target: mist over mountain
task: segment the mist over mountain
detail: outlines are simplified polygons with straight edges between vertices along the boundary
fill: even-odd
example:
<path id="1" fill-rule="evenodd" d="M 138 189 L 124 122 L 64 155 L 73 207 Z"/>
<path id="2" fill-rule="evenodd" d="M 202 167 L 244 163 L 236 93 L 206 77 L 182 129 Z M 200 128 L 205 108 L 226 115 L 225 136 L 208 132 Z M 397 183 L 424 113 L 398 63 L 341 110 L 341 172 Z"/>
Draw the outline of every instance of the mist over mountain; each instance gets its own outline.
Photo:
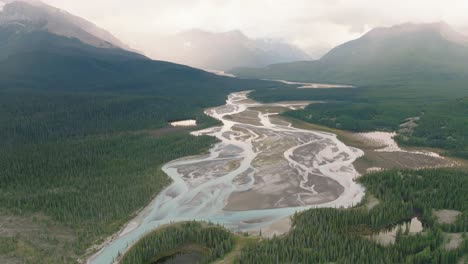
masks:
<path id="1" fill-rule="evenodd" d="M 223 90 L 240 89 L 248 81 L 224 77 L 186 66 L 163 61 L 154 61 L 138 53 L 126 49 L 125 45 L 108 32 L 81 18 L 67 12 L 34 0 L 25 1 L 7 1 L 0 13 L 0 83 L 2 87 L 20 87 L 52 90 L 81 91 L 113 91 L 130 90 L 134 92 L 144 90 L 155 92 L 173 94 L 190 94 L 196 87 L 201 94 L 208 89 L 219 90 L 210 92 L 223 98 L 224 94 Z M 264 85 L 260 82 L 253 81 L 254 85 Z"/>
<path id="2" fill-rule="evenodd" d="M 296 61 L 303 61 L 312 59 L 305 52 L 294 46 L 283 41 L 272 39 L 250 39 L 240 31 L 232 31 L 220 33 L 215 33 L 198 30 L 190 30 L 171 36 L 161 38 L 153 48 L 149 54 L 152 58 L 176 62 L 204 69 L 223 70 L 229 70 L 236 67 L 263 67 L 270 64 L 276 63 Z"/>
<path id="3" fill-rule="evenodd" d="M 334 48 L 319 60 L 310 62 L 300 62 L 271 65 L 262 69 L 252 69 L 242 68 L 232 71 L 236 76 L 275 79 L 326 82 L 343 82 L 355 84 L 364 84 L 378 80 L 390 82 L 412 79 L 431 78 L 443 79 L 460 77 L 468 75 L 468 38 L 455 30 L 445 23 L 419 24 L 408 23 L 386 28 L 375 28 L 360 38 L 343 44 Z"/>
<path id="4" fill-rule="evenodd" d="M 0 13 L 0 27 L 4 27 L 12 24 L 23 27 L 29 31 L 35 31 L 39 30 L 66 37 L 76 38 L 85 43 L 96 47 L 109 48 L 117 48 L 128 49 L 130 48 L 107 31 L 100 28 L 86 20 L 71 14 L 65 11 L 48 5 L 36 0 L 2 0 L 0 3 L 3 4 L 2 10 Z"/>

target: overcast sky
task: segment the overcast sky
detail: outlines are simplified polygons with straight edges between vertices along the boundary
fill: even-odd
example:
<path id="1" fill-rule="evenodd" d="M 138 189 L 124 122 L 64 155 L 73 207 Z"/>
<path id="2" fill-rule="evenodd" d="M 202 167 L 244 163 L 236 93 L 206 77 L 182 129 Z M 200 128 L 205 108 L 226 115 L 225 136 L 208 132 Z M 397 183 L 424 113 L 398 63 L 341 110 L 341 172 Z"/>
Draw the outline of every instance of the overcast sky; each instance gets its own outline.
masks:
<path id="1" fill-rule="evenodd" d="M 332 47 L 360 36 L 373 27 L 386 26 L 407 22 L 430 22 L 445 21 L 460 30 L 468 30 L 468 0 L 130 0 L 43 0 L 44 2 L 83 17 L 108 30 L 125 42 L 136 48 L 144 48 L 138 43 L 147 43 L 158 35 L 171 34 L 181 31 L 196 28 L 217 32 L 239 29 L 252 38 L 280 38 L 295 44 L 314 55 L 322 53 Z"/>

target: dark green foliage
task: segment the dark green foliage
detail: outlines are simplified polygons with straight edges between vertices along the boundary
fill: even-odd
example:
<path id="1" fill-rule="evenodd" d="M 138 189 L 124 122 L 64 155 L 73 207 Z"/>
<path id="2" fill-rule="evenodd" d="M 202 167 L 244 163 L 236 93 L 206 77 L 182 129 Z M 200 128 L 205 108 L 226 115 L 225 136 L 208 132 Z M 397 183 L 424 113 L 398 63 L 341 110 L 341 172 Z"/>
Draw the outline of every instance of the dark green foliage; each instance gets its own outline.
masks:
<path id="1" fill-rule="evenodd" d="M 334 102 L 336 103 L 314 104 L 310 105 L 305 111 L 292 111 L 285 113 L 285 115 L 300 119 L 309 122 L 324 125 L 330 127 L 355 131 L 386 130 L 392 131 L 398 129 L 398 126 L 402 120 L 404 120 L 406 116 L 412 114 L 405 111 L 410 109 L 402 109 L 400 105 L 395 105 L 391 104 L 385 105 L 383 104 L 375 105 L 368 103 Z"/>
<path id="2" fill-rule="evenodd" d="M 239 260 L 240 263 L 456 263 L 459 258 L 468 252 L 468 243 L 467 238 L 459 249 L 446 252 L 442 247 L 442 231 L 459 232 L 466 232 L 468 228 L 468 222 L 466 218 L 468 211 L 468 197 L 465 192 L 468 187 L 468 172 L 454 170 L 440 169 L 438 170 L 404 171 L 389 171 L 365 176 L 359 180 L 366 186 L 368 192 L 374 195 L 380 200 L 380 204 L 369 211 L 364 207 L 349 209 L 313 209 L 297 215 L 294 219 L 294 228 L 287 236 L 270 240 L 244 249 Z M 409 235 L 399 234 L 395 244 L 387 247 L 381 246 L 363 236 L 409 219 L 418 214 L 424 225 L 425 232 L 417 235 Z M 440 225 L 435 222 L 432 216 L 432 209 L 451 209 L 458 210 L 463 212 L 456 223 L 451 225 Z"/>
<path id="3" fill-rule="evenodd" d="M 79 94 L 52 92 L 42 92 L 24 91 L 20 92 L 0 91 L 0 120 L 2 124 L 0 128 L 0 143 L 7 144 L 32 143 L 54 141 L 63 139 L 110 133 L 136 131 L 144 129 L 154 129 L 166 127 L 169 120 L 196 118 L 203 125 L 213 124 L 213 120 L 204 115 L 201 108 L 196 107 L 188 100 L 180 100 L 178 104 L 175 99 L 163 98 L 153 95 L 120 95 L 116 93 L 101 94 L 97 93 L 83 93 Z M 222 101 L 224 97 L 220 93 L 212 101 Z"/>
<path id="4" fill-rule="evenodd" d="M 122 257 L 121 264 L 150 264 L 157 260 L 170 254 L 178 253 L 178 248 L 193 244 L 205 247 L 207 251 L 204 258 L 200 263 L 208 263 L 222 257 L 233 249 L 234 243 L 234 236 L 226 230 L 218 226 L 208 225 L 202 223 L 191 222 L 175 225 L 152 232 L 141 239 Z"/>
<path id="5" fill-rule="evenodd" d="M 456 100 L 446 103 L 436 105 L 431 109 L 423 113 L 414 132 L 408 140 L 403 137 L 400 138 L 400 142 L 405 144 L 441 148 L 448 150 L 447 154 L 468 159 L 468 97 L 462 99 Z"/>
<path id="6" fill-rule="evenodd" d="M 17 239 L 13 237 L 0 237 L 0 255 L 4 255 L 15 251 L 16 249 L 16 247 Z"/>
<path id="7" fill-rule="evenodd" d="M 159 169 L 161 165 L 173 159 L 198 153 L 212 144 L 214 139 L 207 137 L 192 138 L 184 133 L 180 133 L 156 139 L 141 135 L 133 135 L 89 137 L 82 139 L 60 141 L 56 143 L 49 143 L 17 145 L 11 148 L 1 148 L 0 185 L 0 205 L 14 213 L 23 214 L 42 212 L 56 220 L 73 228 L 79 236 L 78 252 L 88 247 L 93 240 L 103 235 L 114 232 L 139 208 L 147 204 L 153 196 L 169 183 L 167 176 Z"/>
<path id="8" fill-rule="evenodd" d="M 463 212 L 463 215 L 454 226 L 443 226 L 443 230 L 451 230 L 451 232 L 464 232 L 468 231 L 468 222 L 461 221 L 468 215 L 468 197 L 466 190 L 468 187 L 468 172 L 465 170 L 436 169 L 432 170 L 406 171 L 391 171 L 368 175 L 360 179 L 370 193 L 374 194 L 377 198 L 386 202 L 397 201 L 398 203 L 410 205 L 416 213 L 421 215 L 423 222 L 427 225 L 431 226 L 435 224 L 432 217 L 432 209 L 438 210 L 443 209 L 457 210 Z"/>

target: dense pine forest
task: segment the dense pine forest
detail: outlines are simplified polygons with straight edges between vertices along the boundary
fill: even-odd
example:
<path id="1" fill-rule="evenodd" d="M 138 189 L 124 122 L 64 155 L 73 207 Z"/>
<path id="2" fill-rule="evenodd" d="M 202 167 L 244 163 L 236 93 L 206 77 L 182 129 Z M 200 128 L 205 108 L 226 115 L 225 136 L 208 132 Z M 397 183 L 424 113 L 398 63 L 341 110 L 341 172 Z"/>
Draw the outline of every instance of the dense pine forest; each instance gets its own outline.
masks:
<path id="1" fill-rule="evenodd" d="M 1 185 L 0 203 L 3 215 L 13 215 L 21 217 L 33 217 L 46 226 L 58 224 L 72 230 L 73 239 L 67 242 L 61 252 L 55 245 L 64 241 L 53 233 L 44 234 L 41 240 L 22 235 L 0 240 L 1 255 L 21 256 L 24 263 L 74 263 L 76 258 L 63 256 L 79 256 L 94 243 L 117 231 L 137 209 L 147 204 L 154 195 L 170 182 L 160 170 L 160 166 L 169 160 L 202 152 L 215 142 L 210 137 L 190 137 L 187 131 L 159 135 L 152 132 L 168 126 L 166 121 L 187 118 L 196 118 L 199 124 L 196 130 L 217 123 L 203 114 L 203 108 L 213 103 L 222 104 L 227 92 L 201 94 L 186 101 L 177 96 L 162 98 L 154 93 L 150 95 L 138 93 L 131 95 L 119 92 L 72 93 L 56 91 L 38 91 L 19 89 L 3 89 L 0 96 L 2 142 L 0 167 Z M 445 232 L 466 232 L 466 203 L 466 173 L 444 170 L 426 171 L 420 176 L 431 180 L 420 182 L 403 182 L 392 172 L 373 175 L 377 182 L 373 182 L 369 175 L 361 179 L 368 189 L 383 202 L 369 214 L 360 209 L 346 210 L 321 209 L 309 211 L 297 217 L 295 230 L 287 237 L 265 242 L 256 247 L 244 250 L 239 261 L 243 263 L 262 263 L 262 256 L 274 262 L 273 256 L 287 260 L 294 251 L 298 257 L 313 258 L 324 262 L 329 261 L 345 262 L 345 256 L 352 256 L 357 260 L 366 255 L 389 262 L 398 260 L 405 262 L 424 255 L 437 263 L 458 258 L 461 250 L 446 252 L 440 249 Z M 425 139 L 430 138 L 420 131 L 433 131 L 434 138 L 455 140 L 453 147 L 464 147 L 457 141 L 463 137 L 463 112 L 466 101 L 453 99 L 453 104 L 441 102 L 436 105 L 440 112 L 425 110 L 411 139 Z M 360 235 L 344 236 L 342 227 L 347 225 L 358 233 L 370 233 L 409 219 L 415 215 L 420 216 L 427 229 L 427 236 L 403 236 L 396 245 L 386 248 L 364 239 Z M 307 95 L 320 101 L 330 98 L 331 90 L 303 90 L 258 88 L 254 95 L 264 100 L 286 99 L 296 95 L 299 100 Z M 453 225 L 439 225 L 433 221 L 429 208 L 454 209 L 465 212 Z M 359 98 L 361 89 L 341 89 L 333 95 L 337 104 L 348 98 Z M 413 106 L 400 104 L 393 113 L 401 111 L 401 118 L 391 119 L 395 129 L 411 110 L 411 115 L 418 113 Z M 302 223 L 307 219 L 316 222 L 344 221 L 334 228 Z M 327 107 L 326 104 L 314 104 L 304 111 L 289 112 L 285 114 L 297 117 L 315 107 Z M 332 247 L 319 254 L 312 250 L 319 242 Z M 354 245 L 364 245 L 366 254 L 358 254 Z M 271 249 L 278 247 L 290 253 L 271 254 Z M 436 121 L 450 129 L 442 130 L 433 129 Z M 458 134 L 451 139 L 445 134 L 438 136 L 435 131 Z M 408 199 L 417 193 L 412 187 L 421 188 L 421 197 Z M 393 254 L 402 248 L 406 249 L 404 254 L 395 258 Z M 364 106 L 359 115 L 361 118 L 370 112 Z M 451 121 L 445 118 L 448 111 L 455 113 Z M 349 241 L 349 246 L 338 246 L 340 240 Z M 285 91 L 293 90 L 300 91 L 286 96 Z M 436 192 L 430 193 L 432 186 L 440 186 Z M 382 118 L 389 111 L 380 111 Z M 324 236 L 335 239 L 323 241 Z M 427 142 L 418 144 L 432 146 Z M 315 235 L 319 230 L 323 236 Z M 289 248 L 286 244 L 297 245 Z"/>
<path id="2" fill-rule="evenodd" d="M 198 263 L 209 263 L 217 259 L 221 258 L 232 250 L 234 245 L 234 236 L 228 231 L 220 227 L 209 224 L 192 222 L 173 225 L 153 232 L 140 239 L 129 251 L 125 253 L 120 262 L 122 264 L 149 264 L 156 263 L 159 259 L 179 253 L 184 253 L 189 248 L 188 254 L 195 249 L 202 252 L 203 258 Z"/>
<path id="3" fill-rule="evenodd" d="M 54 220 L 71 227 L 79 235 L 75 247 L 78 253 L 89 247 L 91 242 L 102 235 L 114 232 L 139 208 L 149 203 L 150 199 L 169 183 L 169 179 L 160 169 L 161 165 L 173 159 L 189 155 L 194 155 L 208 148 L 215 141 L 209 137 L 192 138 L 183 132 L 160 138 L 153 138 L 147 135 L 132 135 L 97 137 L 31 145 L 16 146 L 13 150 L 2 151 L 4 164 L 1 169 L 2 179 L 1 187 L 2 193 L 0 201 L 3 208 L 15 214 L 28 214 L 41 212 L 49 216 Z"/>
<path id="4" fill-rule="evenodd" d="M 263 242 L 243 249 L 238 263 L 456 263 L 463 256 L 468 254 L 468 239 L 465 234 L 468 229 L 468 197 L 466 193 L 468 186 L 468 172 L 445 169 L 437 170 L 403 171 L 390 171 L 367 175 L 361 178 L 360 182 L 367 188 L 368 195 L 372 194 L 379 200 L 379 204 L 370 210 L 365 206 L 349 209 L 324 209 L 310 210 L 294 216 L 294 226 L 290 234 Z M 394 226 L 416 216 L 422 221 L 424 229 L 422 233 L 409 235 L 403 230 L 397 233 L 396 244 L 383 246 L 363 236 Z M 463 212 L 453 224 L 440 224 L 435 221 L 431 212 L 436 209 L 451 209 Z M 447 233 L 463 233 L 464 241 L 457 249 L 445 250 L 443 245 Z"/>
<path id="5" fill-rule="evenodd" d="M 417 128 L 409 135 L 405 135 L 403 132 L 403 136 L 399 138 L 399 142 L 403 144 L 430 147 L 434 147 L 448 150 L 446 154 L 463 158 L 468 160 L 468 136 L 466 132 L 468 129 L 468 124 L 467 120 L 468 114 L 468 97 L 444 103 L 438 104 L 430 108 L 422 114 L 420 119 L 417 123 Z"/>

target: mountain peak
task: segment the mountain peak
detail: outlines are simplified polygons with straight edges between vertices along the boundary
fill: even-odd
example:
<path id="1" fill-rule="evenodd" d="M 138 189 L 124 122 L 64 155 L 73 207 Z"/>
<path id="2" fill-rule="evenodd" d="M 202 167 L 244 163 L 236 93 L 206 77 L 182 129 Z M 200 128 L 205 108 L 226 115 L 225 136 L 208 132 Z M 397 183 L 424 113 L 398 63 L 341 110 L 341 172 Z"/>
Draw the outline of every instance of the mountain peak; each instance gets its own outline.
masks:
<path id="1" fill-rule="evenodd" d="M 26 26 L 31 30 L 45 31 L 57 35 L 78 39 L 84 43 L 97 47 L 108 48 L 120 48 L 129 50 L 129 48 L 110 33 L 98 27 L 94 24 L 86 20 L 76 16 L 58 8 L 53 7 L 37 0 L 0 0 L 4 4 L 0 16 L 0 26 L 7 26 L 12 24 L 16 25 L 18 24 Z"/>
<path id="2" fill-rule="evenodd" d="M 157 49 L 152 49 L 151 54 L 153 58 L 158 59 L 171 61 L 188 65 L 204 69 L 217 70 L 229 70 L 233 68 L 245 66 L 258 67 L 262 67 L 274 63 L 297 61 L 301 61 L 310 59 L 306 53 L 293 45 L 283 41 L 277 40 L 251 39 L 240 30 L 234 30 L 222 32 L 212 32 L 199 29 L 192 29 L 190 30 L 181 32 L 173 36 L 166 36 L 160 40 Z"/>
<path id="3" fill-rule="evenodd" d="M 324 82 L 347 83 L 362 85 L 366 85 L 373 81 L 395 83 L 417 80 L 425 80 L 433 78 L 447 79 L 462 78 L 468 78 L 468 42 L 464 36 L 451 28 L 448 24 L 443 22 L 422 24 L 408 23 L 385 28 L 376 28 L 360 38 L 342 44 L 332 49 L 318 61 L 308 62 L 301 62 L 271 65 L 262 69 L 241 69 L 230 72 L 237 76 L 247 78 L 280 79 L 308 82 Z"/>

